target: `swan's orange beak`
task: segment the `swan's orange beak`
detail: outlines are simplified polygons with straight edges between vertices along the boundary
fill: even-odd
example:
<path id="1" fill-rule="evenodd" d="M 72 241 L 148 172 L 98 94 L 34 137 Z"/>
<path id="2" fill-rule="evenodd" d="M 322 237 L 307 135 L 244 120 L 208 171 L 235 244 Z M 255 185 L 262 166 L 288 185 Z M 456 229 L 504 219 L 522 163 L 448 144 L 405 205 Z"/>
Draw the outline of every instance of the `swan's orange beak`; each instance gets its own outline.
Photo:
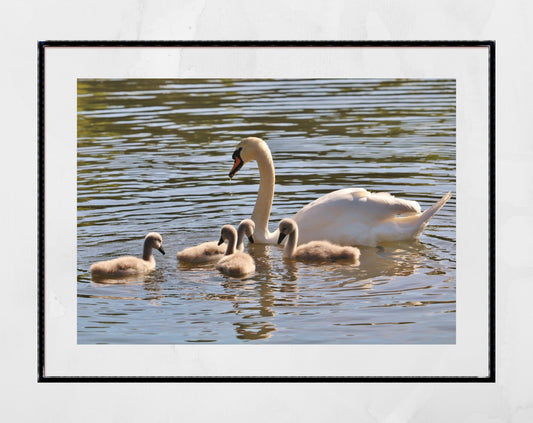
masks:
<path id="1" fill-rule="evenodd" d="M 230 172 L 229 173 L 229 178 L 231 179 L 240 169 L 243 165 L 244 163 L 240 156 L 240 148 L 233 153 L 232 158 L 234 159 L 234 163 L 232 168 Z"/>
<path id="2" fill-rule="evenodd" d="M 229 174 L 230 179 L 239 171 L 243 164 L 243 162 L 239 157 L 235 158 L 234 164 Z"/>

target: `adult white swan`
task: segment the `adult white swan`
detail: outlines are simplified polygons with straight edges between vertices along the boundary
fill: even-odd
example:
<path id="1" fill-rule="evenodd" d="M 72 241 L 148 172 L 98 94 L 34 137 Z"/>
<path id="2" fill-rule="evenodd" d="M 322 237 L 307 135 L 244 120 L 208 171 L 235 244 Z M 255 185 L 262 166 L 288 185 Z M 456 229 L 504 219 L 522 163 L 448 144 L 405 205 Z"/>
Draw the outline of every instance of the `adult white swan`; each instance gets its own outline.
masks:
<path id="1" fill-rule="evenodd" d="M 420 235 L 433 215 L 442 207 L 451 196 L 450 191 L 435 204 L 423 212 L 416 201 L 398 199 L 387 193 L 372 193 L 363 188 L 346 188 L 328 193 L 305 206 L 292 217 L 298 224 L 301 234 L 299 243 L 306 243 L 313 240 L 325 240 L 342 245 L 361 245 L 374 246 L 386 242 L 415 239 Z M 231 179 L 245 163 L 256 160 L 260 174 L 260 183 L 258 195 L 251 219 L 255 222 L 254 239 L 255 243 L 276 244 L 279 234 L 279 229 L 272 233 L 267 229 L 273 198 L 275 182 L 275 171 L 270 149 L 262 139 L 249 136 L 238 144 L 233 154 L 234 163 L 229 175 Z"/>

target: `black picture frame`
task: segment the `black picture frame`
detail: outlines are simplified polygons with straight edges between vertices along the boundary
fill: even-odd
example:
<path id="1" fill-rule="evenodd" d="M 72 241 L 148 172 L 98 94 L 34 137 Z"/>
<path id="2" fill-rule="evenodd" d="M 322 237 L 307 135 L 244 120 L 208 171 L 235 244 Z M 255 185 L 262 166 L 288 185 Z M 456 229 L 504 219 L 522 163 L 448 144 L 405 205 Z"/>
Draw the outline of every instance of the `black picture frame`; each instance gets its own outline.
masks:
<path id="1" fill-rule="evenodd" d="M 495 41 L 485 40 L 475 41 L 303 41 L 65 41 L 38 41 L 38 287 L 37 378 L 40 383 L 231 383 L 413 383 L 494 383 L 496 379 L 496 361 L 495 344 L 496 340 L 495 253 L 495 177 L 495 92 L 496 52 Z M 389 48 L 400 47 L 414 47 L 418 48 L 433 47 L 486 47 L 488 51 L 489 99 L 488 98 L 489 144 L 489 192 L 489 249 L 488 253 L 489 271 L 488 290 L 489 294 L 488 303 L 489 314 L 488 341 L 489 362 L 488 377 L 454 376 L 415 376 L 411 377 L 385 376 L 368 377 L 350 376 L 343 377 L 333 376 L 211 376 L 125 376 L 121 377 L 93 376 L 47 376 L 45 370 L 45 312 L 45 236 L 45 123 L 45 74 L 46 52 L 47 47 L 83 48 L 90 47 L 225 47 L 272 48 L 293 47 L 305 48 L 324 47 L 334 48 L 367 47 Z"/>

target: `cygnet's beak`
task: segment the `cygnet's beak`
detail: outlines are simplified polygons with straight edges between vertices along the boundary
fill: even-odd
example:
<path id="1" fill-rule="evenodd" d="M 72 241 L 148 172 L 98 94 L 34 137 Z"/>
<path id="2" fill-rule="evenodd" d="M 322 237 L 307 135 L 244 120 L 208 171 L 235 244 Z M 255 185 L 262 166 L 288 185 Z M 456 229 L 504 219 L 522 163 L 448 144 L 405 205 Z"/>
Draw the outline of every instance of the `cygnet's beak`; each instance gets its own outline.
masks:
<path id="1" fill-rule="evenodd" d="M 217 245 L 219 246 L 224 243 L 224 240 L 221 236 L 220 238 Z"/>
<path id="2" fill-rule="evenodd" d="M 280 244 L 286 236 L 286 234 L 281 232 L 280 231 L 280 235 L 279 235 L 277 243 Z"/>
<path id="3" fill-rule="evenodd" d="M 165 254 L 165 252 L 162 246 L 158 248 L 158 252 L 159 250 L 164 256 Z"/>
<path id="4" fill-rule="evenodd" d="M 249 242 L 253 244 L 254 242 L 253 236 L 252 235 L 248 236 L 248 238 Z"/>

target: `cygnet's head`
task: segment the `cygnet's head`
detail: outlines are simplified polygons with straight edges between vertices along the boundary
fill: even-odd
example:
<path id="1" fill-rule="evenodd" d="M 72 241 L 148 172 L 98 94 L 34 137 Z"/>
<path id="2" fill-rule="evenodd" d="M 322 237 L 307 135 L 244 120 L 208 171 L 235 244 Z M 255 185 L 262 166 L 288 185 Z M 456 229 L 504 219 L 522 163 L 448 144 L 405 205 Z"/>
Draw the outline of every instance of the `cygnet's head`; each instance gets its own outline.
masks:
<path id="1" fill-rule="evenodd" d="M 232 156 L 234 163 L 232 168 L 229 174 L 230 179 L 240 170 L 245 163 L 255 160 L 257 156 L 257 152 L 261 149 L 264 149 L 265 142 L 261 139 L 256 137 L 248 137 L 241 141 L 237 146 Z"/>
<path id="2" fill-rule="evenodd" d="M 149 245 L 153 248 L 158 250 L 159 251 L 160 251 L 164 256 L 165 252 L 162 245 L 162 238 L 160 234 L 155 232 L 150 232 L 152 233 L 147 234 L 145 238 L 145 244 Z"/>
<path id="3" fill-rule="evenodd" d="M 297 229 L 297 225 L 295 221 L 294 220 L 289 218 L 285 218 L 280 221 L 279 226 L 279 232 L 278 245 L 282 242 L 285 237 L 293 232 Z"/>
<path id="4" fill-rule="evenodd" d="M 244 234 L 247 236 L 250 243 L 254 243 L 253 235 L 255 228 L 255 223 L 250 219 L 245 219 L 240 222 L 239 226 L 238 231 L 244 231 Z"/>
<path id="5" fill-rule="evenodd" d="M 230 240 L 236 240 L 237 233 L 235 229 L 232 225 L 224 225 L 221 229 L 221 235 L 219 240 L 218 245 L 220 245 L 225 242 L 223 241 Z"/>

